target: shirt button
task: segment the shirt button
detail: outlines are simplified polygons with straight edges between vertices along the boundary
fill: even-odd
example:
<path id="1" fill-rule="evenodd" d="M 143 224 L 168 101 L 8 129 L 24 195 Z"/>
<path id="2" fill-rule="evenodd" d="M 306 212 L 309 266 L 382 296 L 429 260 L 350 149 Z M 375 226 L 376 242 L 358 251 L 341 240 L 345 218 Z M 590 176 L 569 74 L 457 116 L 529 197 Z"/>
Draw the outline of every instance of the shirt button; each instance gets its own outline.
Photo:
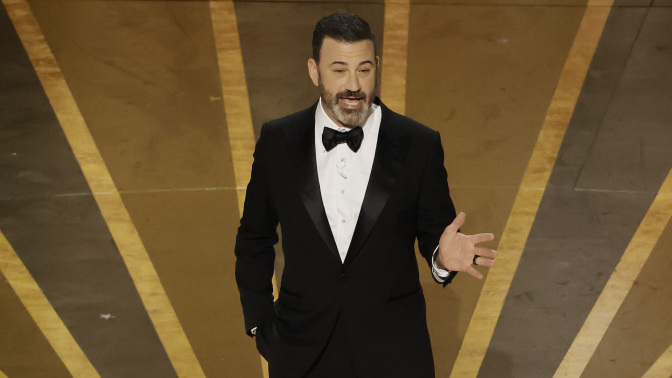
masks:
<path id="1" fill-rule="evenodd" d="M 340 193 L 343 194 L 346 192 L 343 190 L 341 190 Z"/>
<path id="2" fill-rule="evenodd" d="M 344 219 L 341 220 L 342 223 L 346 223 L 346 220 Z"/>

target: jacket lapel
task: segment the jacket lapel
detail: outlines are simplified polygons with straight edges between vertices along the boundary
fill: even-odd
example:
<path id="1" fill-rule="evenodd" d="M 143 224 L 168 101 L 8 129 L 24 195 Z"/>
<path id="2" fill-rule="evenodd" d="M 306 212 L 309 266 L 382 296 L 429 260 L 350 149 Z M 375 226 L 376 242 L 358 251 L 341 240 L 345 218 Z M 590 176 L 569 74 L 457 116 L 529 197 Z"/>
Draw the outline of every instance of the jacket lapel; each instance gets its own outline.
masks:
<path id="1" fill-rule="evenodd" d="M 310 108 L 304 111 L 298 123 L 287 126 L 285 130 L 288 140 L 288 150 L 290 154 L 294 154 L 294 162 L 297 173 L 297 181 L 300 197 L 318 232 L 324 241 L 332 255 L 341 262 L 340 256 L 329 224 L 322 200 L 317 169 L 314 137 L 316 103 Z"/>
<path id="2" fill-rule="evenodd" d="M 350 246 L 343 264 L 345 269 L 354 259 L 364 244 L 386 204 L 397 180 L 398 173 L 405 161 L 408 147 L 408 143 L 403 143 L 403 137 L 398 134 L 395 120 L 398 116 L 377 100 L 381 107 L 382 115 L 381 124 L 371 173 L 357 223 Z M 288 126 L 285 130 L 288 141 L 288 152 L 294 155 L 294 162 L 297 174 L 297 183 L 303 203 L 317 230 L 333 256 L 340 262 L 340 256 L 327 217 L 322 200 L 316 162 L 314 117 L 317 103 L 310 108 L 304 111 L 297 123 Z"/>
<path id="3" fill-rule="evenodd" d="M 374 160 L 371 173 L 355 230 L 344 263 L 346 267 L 350 264 L 360 251 L 386 204 L 397 180 L 398 173 L 405 161 L 408 147 L 408 143 L 403 143 L 402 137 L 398 134 L 394 114 L 384 104 L 380 103 L 382 116 Z"/>

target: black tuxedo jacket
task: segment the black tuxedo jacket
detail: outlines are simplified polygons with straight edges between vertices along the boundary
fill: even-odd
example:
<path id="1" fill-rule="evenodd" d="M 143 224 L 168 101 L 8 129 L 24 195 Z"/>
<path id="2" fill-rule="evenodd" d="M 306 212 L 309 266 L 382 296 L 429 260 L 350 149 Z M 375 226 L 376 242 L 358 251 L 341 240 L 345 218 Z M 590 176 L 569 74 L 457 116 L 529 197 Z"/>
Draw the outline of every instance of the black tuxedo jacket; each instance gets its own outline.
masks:
<path id="1" fill-rule="evenodd" d="M 363 377 L 433 377 L 433 362 L 425 314 L 425 305 L 414 248 L 417 239 L 420 252 L 431 267 L 431 257 L 445 228 L 455 217 L 455 209 L 450 198 L 439 133 L 392 111 L 377 100 L 381 107 L 382 118 L 373 166 L 356 228 L 345 261 L 341 262 L 322 202 L 316 166 L 314 135 L 316 104 L 308 109 L 263 125 L 255 151 L 251 179 L 247 191 L 243 215 L 236 241 L 236 274 L 247 331 L 257 326 L 257 346 L 273 371 L 282 377 L 301 377 L 307 372 L 320 354 L 337 322 L 343 323 L 358 373 Z M 274 304 L 272 292 L 277 223 L 281 228 L 285 265 L 279 297 Z"/>

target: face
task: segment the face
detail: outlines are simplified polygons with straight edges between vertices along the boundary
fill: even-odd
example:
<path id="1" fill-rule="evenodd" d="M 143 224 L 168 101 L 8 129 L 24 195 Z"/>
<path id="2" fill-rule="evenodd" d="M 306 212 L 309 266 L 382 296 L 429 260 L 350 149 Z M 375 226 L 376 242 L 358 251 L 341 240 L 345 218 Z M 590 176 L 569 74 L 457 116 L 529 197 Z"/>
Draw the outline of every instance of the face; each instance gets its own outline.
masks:
<path id="1" fill-rule="evenodd" d="M 375 56 L 373 43 L 368 40 L 351 43 L 337 41 L 328 37 L 323 42 L 320 53 L 320 60 L 319 65 L 313 58 L 308 61 L 309 74 L 315 86 L 319 88 L 323 106 L 326 113 L 338 125 L 349 128 L 363 126 L 366 121 L 370 107 L 375 97 L 376 83 L 376 73 L 378 66 L 378 57 Z"/>

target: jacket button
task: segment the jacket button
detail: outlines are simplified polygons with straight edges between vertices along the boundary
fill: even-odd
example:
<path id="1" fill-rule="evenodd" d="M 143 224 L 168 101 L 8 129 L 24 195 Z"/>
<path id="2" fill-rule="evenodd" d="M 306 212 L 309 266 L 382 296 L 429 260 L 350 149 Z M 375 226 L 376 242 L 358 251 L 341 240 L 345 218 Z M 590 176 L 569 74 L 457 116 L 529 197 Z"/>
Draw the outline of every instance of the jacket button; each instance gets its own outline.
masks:
<path id="1" fill-rule="evenodd" d="M 341 281 L 345 281 L 348 277 L 349 275 L 345 273 L 344 273 L 340 275 L 339 278 Z"/>

